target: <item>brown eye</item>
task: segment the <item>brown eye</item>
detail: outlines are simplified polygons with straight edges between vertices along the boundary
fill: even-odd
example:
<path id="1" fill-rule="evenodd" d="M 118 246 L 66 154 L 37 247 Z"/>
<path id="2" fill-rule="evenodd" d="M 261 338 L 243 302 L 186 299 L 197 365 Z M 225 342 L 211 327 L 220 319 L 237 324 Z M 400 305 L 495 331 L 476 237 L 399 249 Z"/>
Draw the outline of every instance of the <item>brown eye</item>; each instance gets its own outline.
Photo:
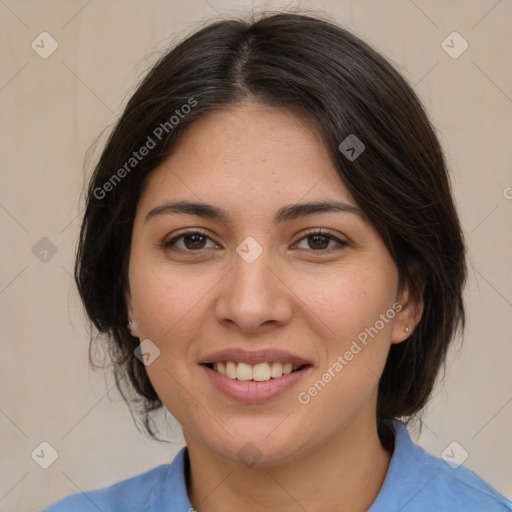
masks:
<path id="1" fill-rule="evenodd" d="M 308 238 L 308 244 L 310 248 L 315 249 L 325 249 L 329 246 L 330 238 L 324 235 L 310 235 L 306 238 Z"/>
<path id="2" fill-rule="evenodd" d="M 203 249 L 206 242 L 206 237 L 202 235 L 198 234 L 194 234 L 188 235 L 183 236 L 183 241 L 186 248 L 191 250 L 198 249 Z"/>
<path id="3" fill-rule="evenodd" d="M 299 249 L 307 249 L 315 251 L 323 251 L 327 252 L 328 250 L 337 248 L 339 249 L 348 245 L 348 243 L 343 241 L 327 232 L 320 231 L 316 231 L 305 235 L 296 245 Z"/>
<path id="4" fill-rule="evenodd" d="M 199 251 L 205 249 L 219 247 L 207 236 L 200 232 L 187 232 L 175 237 L 164 244 L 165 248 L 177 249 L 185 251 Z"/>

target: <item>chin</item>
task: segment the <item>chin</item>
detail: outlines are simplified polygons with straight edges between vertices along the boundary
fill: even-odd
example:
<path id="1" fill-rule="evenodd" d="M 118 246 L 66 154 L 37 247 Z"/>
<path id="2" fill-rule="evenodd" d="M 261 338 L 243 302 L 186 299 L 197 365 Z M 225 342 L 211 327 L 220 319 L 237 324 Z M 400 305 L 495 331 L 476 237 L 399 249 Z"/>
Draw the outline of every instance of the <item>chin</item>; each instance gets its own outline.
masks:
<path id="1" fill-rule="evenodd" d="M 261 417 L 257 422 L 244 420 L 235 421 L 230 423 L 230 428 L 225 429 L 234 433 L 231 437 L 226 431 L 222 437 L 217 436 L 204 440 L 213 452 L 237 464 L 241 464 L 247 467 L 269 467 L 292 460 L 300 447 L 309 444 L 307 439 L 305 439 L 298 428 L 285 428 L 282 423 L 283 419 L 262 422 Z"/>

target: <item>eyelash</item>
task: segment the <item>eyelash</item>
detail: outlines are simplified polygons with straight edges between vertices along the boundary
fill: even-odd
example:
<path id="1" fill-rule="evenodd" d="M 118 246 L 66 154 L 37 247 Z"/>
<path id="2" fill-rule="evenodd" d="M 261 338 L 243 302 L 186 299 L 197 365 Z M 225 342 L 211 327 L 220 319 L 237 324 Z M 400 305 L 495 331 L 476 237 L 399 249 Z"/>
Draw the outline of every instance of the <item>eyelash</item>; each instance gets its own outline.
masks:
<path id="1" fill-rule="evenodd" d="M 176 250 L 192 253 L 197 252 L 199 253 L 208 249 L 201 249 L 193 250 L 190 249 L 174 248 L 177 241 L 187 236 L 198 235 L 202 236 L 212 241 L 208 234 L 200 230 L 195 230 L 182 233 L 180 234 L 170 240 L 163 243 L 162 245 L 165 249 Z M 329 239 L 329 243 L 332 241 L 336 242 L 338 246 L 338 250 L 350 245 L 347 242 L 340 239 L 328 231 L 320 228 L 318 228 L 305 233 L 294 245 L 296 245 L 309 237 L 317 235 L 323 236 Z M 334 248 L 329 248 L 327 249 L 308 249 L 311 251 L 317 253 L 322 253 L 331 252 Z"/>

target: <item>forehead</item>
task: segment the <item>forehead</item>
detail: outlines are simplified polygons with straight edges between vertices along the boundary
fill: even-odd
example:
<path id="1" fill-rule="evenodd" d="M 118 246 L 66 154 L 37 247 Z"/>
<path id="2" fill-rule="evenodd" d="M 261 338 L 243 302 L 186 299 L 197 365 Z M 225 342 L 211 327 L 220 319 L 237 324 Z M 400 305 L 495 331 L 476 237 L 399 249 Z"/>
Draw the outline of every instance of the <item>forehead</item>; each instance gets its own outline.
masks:
<path id="1" fill-rule="evenodd" d="M 146 209 L 171 198 L 199 200 L 215 204 L 223 203 L 224 208 L 241 212 L 249 208 L 273 208 L 282 203 L 331 199 L 355 204 L 343 183 L 330 157 L 329 151 L 311 121 L 288 110 L 278 109 L 257 103 L 246 103 L 232 108 L 212 111 L 190 125 L 180 136 L 171 149 L 170 156 L 158 167 L 149 176 L 141 201 Z"/>

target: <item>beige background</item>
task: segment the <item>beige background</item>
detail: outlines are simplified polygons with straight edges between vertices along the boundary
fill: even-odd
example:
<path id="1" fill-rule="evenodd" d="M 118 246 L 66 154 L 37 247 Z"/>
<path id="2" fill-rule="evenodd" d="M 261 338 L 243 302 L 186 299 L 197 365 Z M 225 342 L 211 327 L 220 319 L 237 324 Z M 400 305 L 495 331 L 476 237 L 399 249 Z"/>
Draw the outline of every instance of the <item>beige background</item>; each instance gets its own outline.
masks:
<path id="1" fill-rule="evenodd" d="M 89 370 L 87 358 L 88 333 L 71 274 L 80 217 L 84 154 L 101 131 L 115 121 L 136 82 L 164 48 L 209 18 L 248 12 L 251 1 L 210 0 L 132 1 L 0 1 L 1 64 L 0 77 L 1 152 L 0 221 L 3 260 L 0 269 L 0 298 L 2 345 L 0 366 L 0 511 L 33 511 L 67 494 L 105 485 L 169 461 L 183 443 L 178 425 L 172 425 L 173 444 L 159 444 L 138 434 L 123 403 L 105 380 L 102 373 Z M 374 45 L 398 65 L 424 101 L 441 136 L 453 174 L 455 190 L 472 262 L 467 292 L 468 326 L 462 351 L 452 351 L 446 374 L 426 412 L 419 444 L 438 456 L 454 440 L 470 454 L 464 464 L 512 499 L 512 343 L 511 226 L 512 210 L 511 131 L 512 105 L 512 67 L 511 62 L 512 4 L 511 0 L 319 0 L 299 2 L 303 8 L 328 12 L 335 19 Z M 29 455 L 44 440 L 58 450 L 59 458 L 45 471 Z M 455 30 L 469 43 L 469 48 L 455 60 L 442 49 L 441 42 Z M 45 30 L 58 42 L 58 49 L 45 60 L 30 47 L 33 40 Z M 43 236 L 51 240 L 58 252 L 43 263 L 31 250 Z M 283 8 L 287 2 L 253 2 L 255 10 Z"/>

